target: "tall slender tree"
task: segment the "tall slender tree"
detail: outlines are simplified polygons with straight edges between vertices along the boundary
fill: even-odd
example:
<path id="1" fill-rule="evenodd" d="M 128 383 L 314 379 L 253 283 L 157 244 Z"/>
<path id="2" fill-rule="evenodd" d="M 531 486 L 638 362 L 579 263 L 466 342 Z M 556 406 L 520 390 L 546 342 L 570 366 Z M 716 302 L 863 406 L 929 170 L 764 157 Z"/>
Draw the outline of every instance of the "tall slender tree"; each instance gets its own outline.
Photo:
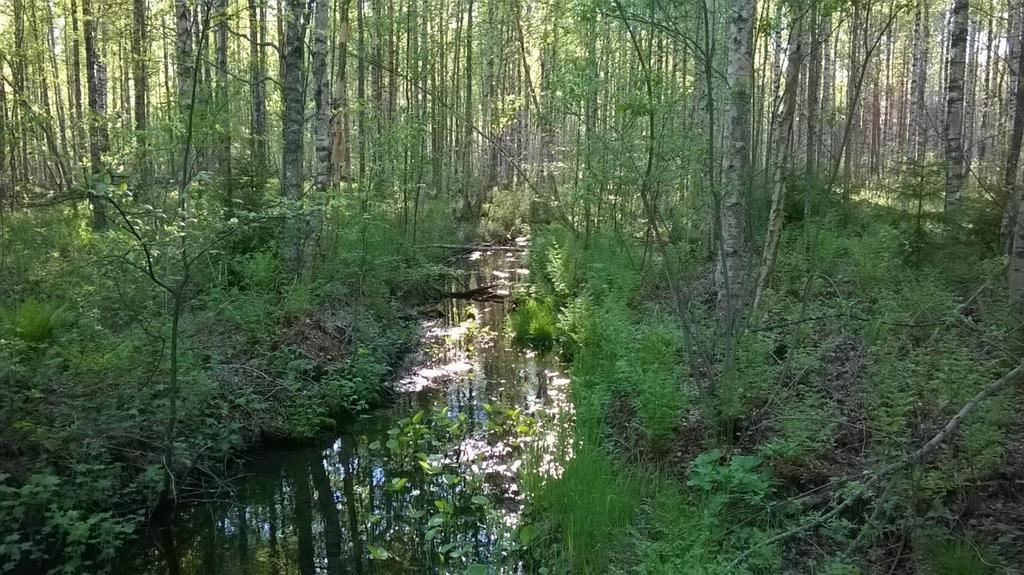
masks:
<path id="1" fill-rule="evenodd" d="M 790 154 L 794 146 L 794 119 L 800 84 L 801 64 L 803 60 L 802 19 L 800 15 L 792 15 L 795 10 L 791 8 L 790 35 L 787 58 L 785 90 L 778 133 L 772 146 L 780 154 L 772 168 L 772 197 L 768 228 L 754 290 L 752 309 L 757 309 L 774 266 L 783 227 L 788 167 L 790 163 Z"/>
<path id="2" fill-rule="evenodd" d="M 147 0 L 132 0 L 132 51 L 135 129 L 138 164 L 140 173 L 139 178 L 143 186 L 148 186 L 152 178 L 146 133 L 148 126 L 148 50 L 147 15 L 148 9 Z"/>
<path id="3" fill-rule="evenodd" d="M 234 181 L 232 165 L 232 115 L 230 111 L 229 54 L 229 25 L 228 0 L 215 0 L 214 27 L 216 82 L 215 113 L 217 128 L 218 151 L 217 165 L 224 192 L 228 214 L 234 210 Z"/>
<path id="4" fill-rule="evenodd" d="M 925 156 L 927 136 L 926 103 L 926 89 L 929 52 L 927 40 L 928 34 L 928 0 L 917 0 L 915 6 L 913 39 L 911 81 L 910 91 L 911 97 L 906 157 L 909 162 L 921 162 Z"/>
<path id="5" fill-rule="evenodd" d="M 262 192 L 262 181 L 266 170 L 267 156 L 267 138 L 266 70 L 267 66 L 265 46 L 267 42 L 266 0 L 248 0 L 249 44 L 250 121 L 249 147 L 251 167 L 254 175 L 252 192 L 254 196 Z M 256 198 L 249 198 L 251 203 Z"/>
<path id="6" fill-rule="evenodd" d="M 955 0 L 951 18 L 950 43 L 946 93 L 945 147 L 946 163 L 946 176 L 945 207 L 947 211 L 955 207 L 960 200 L 963 181 L 964 159 L 963 136 L 964 92 L 964 79 L 969 20 L 968 16 L 969 0 Z"/>
<path id="7" fill-rule="evenodd" d="M 88 91 L 88 104 L 90 116 L 89 127 L 89 143 L 92 186 L 95 194 L 102 184 L 101 180 L 107 175 L 103 156 L 109 151 L 109 138 L 107 126 L 107 67 L 100 57 L 100 47 L 98 43 L 98 23 L 93 10 L 93 0 L 82 0 L 82 5 Z M 92 224 L 93 230 L 104 230 L 108 226 L 105 200 L 94 196 L 91 200 L 93 216 Z"/>
<path id="8" fill-rule="evenodd" d="M 316 0 L 314 11 L 311 53 L 313 100 L 315 111 L 313 134 L 315 158 L 313 174 L 314 188 L 319 195 L 325 193 L 329 185 L 331 172 L 331 144 L 330 140 L 331 106 L 331 91 L 328 72 L 328 26 L 330 11 L 330 0 Z"/>
<path id="9" fill-rule="evenodd" d="M 1005 208 L 1004 225 L 1007 219 L 1010 223 L 1011 234 L 1009 239 L 1010 257 L 1008 272 L 1010 303 L 1019 306 L 1024 303 L 1024 218 L 1019 217 L 1019 206 L 1024 204 L 1020 196 L 1024 194 L 1024 187 L 1018 185 L 1018 174 L 1022 145 L 1024 141 L 1024 74 L 1017 73 L 1014 94 L 1014 118 L 1011 131 L 1003 176 L 1004 198 L 1016 200 L 1008 203 Z M 1024 69 L 1024 50 L 1017 50 L 1017 63 L 1018 69 Z M 1022 36 L 1019 41 L 1024 45 L 1024 26 L 1021 26 Z"/>
<path id="10" fill-rule="evenodd" d="M 281 195 L 291 203 L 290 215 L 286 219 L 283 250 L 288 268 L 294 273 L 301 270 L 303 263 L 303 253 L 306 231 L 305 218 L 301 211 L 300 203 L 303 197 L 304 179 L 305 83 L 305 40 L 307 25 L 307 3 L 303 0 L 287 0 L 285 17 L 286 25 L 283 46 L 283 69 L 282 154 Z"/>
<path id="11" fill-rule="evenodd" d="M 753 36 L 755 0 L 733 0 L 727 5 L 729 30 L 727 79 L 729 95 L 726 123 L 726 139 L 722 165 L 723 183 L 721 196 L 718 200 L 716 217 L 719 236 L 719 243 L 715 277 L 718 294 L 718 314 L 726 333 L 733 334 L 737 328 L 743 305 L 745 279 L 747 272 L 747 258 L 745 250 L 746 204 L 750 183 L 751 85 L 753 70 Z"/>

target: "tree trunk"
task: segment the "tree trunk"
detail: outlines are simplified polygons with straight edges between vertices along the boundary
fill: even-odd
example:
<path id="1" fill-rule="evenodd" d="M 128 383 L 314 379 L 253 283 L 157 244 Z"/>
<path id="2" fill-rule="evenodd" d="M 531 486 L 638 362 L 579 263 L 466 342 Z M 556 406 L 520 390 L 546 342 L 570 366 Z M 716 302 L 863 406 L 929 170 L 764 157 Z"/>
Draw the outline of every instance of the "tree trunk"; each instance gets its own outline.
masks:
<path id="1" fill-rule="evenodd" d="M 281 194 L 289 203 L 290 214 L 286 217 L 284 237 L 284 258 L 290 272 L 296 273 L 302 269 L 302 252 L 306 234 L 305 217 L 300 213 L 304 182 L 303 160 L 305 119 L 304 62 L 305 58 L 306 4 L 305 0 L 286 0 L 286 31 L 284 39 L 282 86 L 283 91 L 282 136 L 283 145 L 282 158 Z"/>
<path id="2" fill-rule="evenodd" d="M 1022 38 L 1024 34 L 1024 0 L 1008 0 L 1008 8 L 1009 16 L 1007 50 L 1008 54 L 1007 69 L 1008 96 L 1004 102 L 1006 122 L 1016 127 L 1016 117 L 1022 110 L 1016 105 L 1022 69 L 1020 57 L 1024 50 Z M 1014 188 L 1005 184 L 1010 175 L 1004 172 L 1004 194 L 1002 198 L 1005 206 L 1001 229 L 1002 237 L 1008 239 L 1015 228 L 1019 207 L 1017 195 Z M 1005 166 L 1019 162 L 1015 157 L 1013 135 L 1012 131 L 1006 147 Z M 1016 170 L 1011 178 L 1016 179 Z M 1019 143 L 1016 148 L 1019 156 Z M 1009 239 L 1007 246 L 1013 241 Z"/>
<path id="3" fill-rule="evenodd" d="M 465 44 L 465 91 L 462 151 L 462 184 L 464 207 L 467 218 L 471 220 L 477 216 L 481 207 L 474 201 L 473 186 L 473 127 L 474 118 L 473 97 L 473 28 L 474 0 L 469 0 Z"/>
<path id="4" fill-rule="evenodd" d="M 992 81 L 995 64 L 993 60 L 994 34 L 994 19 L 990 13 L 987 21 L 985 59 L 986 65 L 982 93 L 983 97 L 982 108 L 982 115 L 980 129 L 980 137 L 978 144 L 977 156 L 979 164 L 985 162 L 988 156 L 988 152 L 991 146 L 990 142 L 991 119 L 993 106 L 992 89 Z"/>
<path id="5" fill-rule="evenodd" d="M 971 172 L 973 159 L 976 155 L 977 88 L 979 71 L 979 55 L 980 21 L 975 18 L 969 20 L 969 37 L 967 45 L 967 59 L 965 72 L 963 133 L 962 140 L 964 173 L 965 177 Z"/>
<path id="6" fill-rule="evenodd" d="M 316 575 L 316 552 L 313 533 L 312 499 L 309 473 L 305 465 L 293 464 L 289 474 L 293 482 L 294 494 L 294 507 L 293 524 L 295 528 L 296 538 L 297 566 L 299 575 Z M 299 3 L 294 0 L 288 0 L 290 13 L 294 13 L 292 4 Z"/>
<path id="7" fill-rule="evenodd" d="M 90 113 L 89 134 L 90 164 L 93 182 L 91 187 L 96 191 L 96 187 L 106 171 L 102 156 L 108 152 L 109 144 L 106 120 L 107 106 L 107 68 L 100 58 L 97 34 L 97 21 L 93 15 L 92 4 L 93 0 L 82 0 L 88 91 L 88 105 Z M 92 222 L 93 229 L 99 231 L 107 228 L 105 199 L 93 197 L 91 201 L 93 213 Z"/>
<path id="8" fill-rule="evenodd" d="M 999 92 L 1002 97 L 1000 106 L 1000 119 L 998 125 L 1002 126 L 1013 125 L 1015 110 L 1014 106 L 1017 81 L 1020 69 L 1018 56 L 1021 50 L 1021 29 L 1023 28 L 1021 18 L 1021 10 L 1024 5 L 1024 0 L 1007 0 L 1007 8 L 1008 20 L 1006 30 L 1007 37 L 1006 42 L 1007 47 L 1005 85 L 1001 86 Z M 1007 201 L 1015 201 L 1012 195 Z M 1005 147 L 1000 151 L 1006 151 Z"/>
<path id="9" fill-rule="evenodd" d="M 330 0 L 316 0 L 314 11 L 314 22 L 311 55 L 313 98 L 315 109 L 315 115 L 313 131 L 315 156 L 313 177 L 315 190 L 318 195 L 324 194 L 329 186 L 331 169 L 331 148 L 329 134 L 331 115 L 330 86 L 327 72 L 328 54 L 327 28 L 330 11 Z M 323 197 L 316 200 L 322 201 Z"/>
<path id="10" fill-rule="evenodd" d="M 192 11 L 187 0 L 175 0 L 176 27 L 175 25 L 176 39 L 175 45 L 177 84 L 177 102 L 181 125 L 187 124 L 194 103 L 195 61 L 193 54 L 193 30 L 194 20 Z M 180 159 L 182 165 L 176 171 L 180 177 L 187 179 L 190 169 L 191 155 L 183 155 Z"/>
<path id="11" fill-rule="evenodd" d="M 75 155 L 76 161 L 81 157 L 80 152 L 84 139 L 82 128 L 84 126 L 83 117 L 81 81 L 81 58 L 80 37 L 78 21 L 78 9 L 76 0 L 70 0 L 69 10 L 71 17 L 70 65 L 68 72 L 74 115 Z"/>
<path id="12" fill-rule="evenodd" d="M 772 145 L 779 155 L 772 169 L 773 175 L 772 179 L 773 193 L 767 234 L 753 299 L 752 309 L 757 309 L 775 263 L 783 225 L 787 170 L 791 151 L 794 146 L 793 137 L 794 131 L 793 127 L 798 93 L 800 74 L 800 65 L 803 59 L 802 46 L 801 19 L 798 15 L 791 23 L 790 37 L 788 50 L 785 89 L 779 127 L 775 140 Z"/>
<path id="13" fill-rule="evenodd" d="M 835 128 L 834 109 L 835 79 L 836 75 L 835 64 L 835 38 L 837 34 L 832 33 L 832 19 L 829 13 L 822 20 L 823 35 L 822 76 L 822 90 L 818 116 L 824 118 L 825 122 L 819 123 L 819 129 L 816 156 L 817 166 L 830 166 L 832 161 L 832 155 Z"/>
<path id="14" fill-rule="evenodd" d="M 340 518 L 340 513 L 335 500 L 335 493 L 330 480 L 324 467 L 324 461 L 318 458 L 309 462 L 313 482 L 316 492 L 318 510 L 323 522 L 323 543 L 325 548 L 326 562 L 326 575 L 342 575 L 345 571 L 345 563 L 342 558 L 342 534 Z"/>
<path id="15" fill-rule="evenodd" d="M 744 244 L 745 238 L 746 202 L 750 180 L 750 162 L 749 151 L 751 131 L 751 95 L 754 0 L 734 0 L 728 5 L 729 41 L 727 78 L 729 97 L 729 104 L 726 122 L 727 129 L 723 163 L 723 190 L 716 209 L 720 237 L 715 276 L 718 295 L 718 316 L 725 333 L 735 335 L 742 306 L 744 281 L 747 269 Z"/>
<path id="16" fill-rule="evenodd" d="M 1010 144 L 1008 152 L 1006 169 L 1002 175 L 1002 188 L 1007 198 L 1016 197 L 1014 205 L 1019 208 L 1024 200 L 1024 186 L 1018 191 L 1017 180 L 1017 170 L 1020 165 L 1021 151 L 1021 143 L 1024 138 L 1024 74 L 1018 74 L 1014 94 L 1014 124 L 1010 136 Z M 1010 303 L 1017 305 L 1024 303 L 1024 218 L 1020 218 L 1017 210 L 1009 215 L 1013 226 L 1013 244 L 1010 253 Z M 1017 50 L 1017 70 L 1024 70 L 1024 50 Z M 1021 42 L 1024 43 L 1024 32 L 1022 32 Z M 1024 31 L 1024 26 L 1020 29 Z"/>
<path id="17" fill-rule="evenodd" d="M 1024 74 L 1018 74 L 1016 78 L 1015 93 L 1015 112 L 1003 178 L 1004 197 L 1010 198 L 1016 196 L 1015 205 L 1020 206 L 1023 199 L 1017 185 L 1017 173 L 1019 165 L 1022 143 L 1024 139 Z M 1010 302 L 1015 305 L 1024 303 L 1024 218 L 1017 217 L 1017 211 L 1008 216 L 1012 224 L 1012 247 L 1010 251 L 1009 278 Z M 1024 68 L 1024 50 L 1017 50 L 1017 69 Z M 1024 38 L 1019 39 L 1024 43 Z"/>
<path id="18" fill-rule="evenodd" d="M 852 5 L 853 14 L 849 24 L 849 55 L 848 78 L 846 85 L 846 122 L 849 132 L 846 136 L 847 142 L 844 149 L 843 170 L 843 198 L 844 202 L 848 200 L 852 190 L 853 182 L 853 164 L 859 158 L 858 154 L 860 138 L 860 123 L 856 116 L 858 107 L 856 82 L 852 80 L 858 72 L 858 67 L 862 65 L 860 54 L 862 30 L 863 11 L 860 0 L 853 0 Z M 862 66 L 867 66 L 868 62 L 864 62 Z M 863 75 L 864 70 L 859 71 Z"/>
<path id="19" fill-rule="evenodd" d="M 134 106 L 136 150 L 139 173 L 139 179 L 141 186 L 148 187 L 151 182 L 152 176 L 146 133 L 148 125 L 148 112 L 147 108 L 148 90 L 148 77 L 147 56 L 149 50 L 147 28 L 146 30 L 147 6 L 146 0 L 133 0 L 132 16 L 133 16 L 131 45 Z"/>
<path id="20" fill-rule="evenodd" d="M 193 34 L 193 15 L 188 0 L 175 0 L 176 28 L 176 43 L 175 48 L 178 97 L 178 105 L 183 115 L 187 115 L 187 108 L 191 105 L 192 97 L 192 84 L 194 80 Z"/>
<path id="21" fill-rule="evenodd" d="M 917 0 L 915 11 L 913 45 L 913 54 L 911 84 L 911 99 L 908 140 L 908 147 L 906 154 L 907 162 L 919 162 L 924 159 L 927 134 L 925 99 L 927 78 L 928 48 L 927 42 L 928 14 L 927 0 Z"/>
<path id="22" fill-rule="evenodd" d="M 817 11 L 822 9 L 816 5 L 812 20 L 811 29 L 814 35 L 810 48 L 808 67 L 806 108 L 807 106 L 807 129 L 805 159 L 806 170 L 809 174 L 816 171 L 819 146 L 818 141 L 818 128 L 822 70 L 821 63 L 823 43 L 828 42 L 828 31 L 825 17 L 819 17 Z"/>
<path id="23" fill-rule="evenodd" d="M 56 29 L 52 4 L 46 3 L 47 15 L 47 40 L 49 51 L 50 77 L 53 83 L 56 108 L 58 120 L 59 146 L 59 154 L 57 158 L 59 162 L 65 189 L 71 186 L 74 175 L 68 165 L 69 151 L 69 143 L 67 135 L 67 120 L 64 101 L 63 90 L 61 86 L 57 59 L 58 47 L 56 36 Z"/>
<path id="24" fill-rule="evenodd" d="M 258 200 L 263 191 L 263 180 L 265 176 L 267 159 L 266 118 L 267 114 L 266 95 L 266 55 L 265 44 L 267 40 L 266 7 L 264 0 L 248 0 L 249 38 L 250 114 L 250 158 L 254 174 L 252 196 L 249 201 L 253 207 L 258 204 Z"/>
<path id="25" fill-rule="evenodd" d="M 366 54 L 364 1 L 356 0 L 357 24 L 357 85 L 356 90 L 358 114 L 357 118 L 358 126 L 358 177 L 361 185 L 365 183 L 366 165 L 366 147 L 368 139 L 368 121 L 366 111 L 365 84 L 366 63 Z"/>
<path id="26" fill-rule="evenodd" d="M 335 180 L 347 181 L 351 179 L 351 155 L 349 147 L 349 130 L 347 71 L 347 48 L 351 35 L 351 28 L 349 20 L 349 0 L 341 0 L 339 7 L 341 20 L 338 38 L 338 50 L 336 56 L 337 65 L 336 80 L 334 90 L 334 102 L 335 110 L 333 115 L 330 135 L 331 139 L 331 157 L 333 176 Z"/>
<path id="27" fill-rule="evenodd" d="M 962 136 L 963 132 L 964 92 L 964 79 L 968 30 L 968 20 L 969 0 L 955 0 L 951 21 L 949 58 L 948 65 L 946 95 L 947 102 L 945 127 L 946 177 L 945 206 L 946 212 L 952 209 L 960 202 L 964 164 L 964 156 Z"/>
<path id="28" fill-rule="evenodd" d="M 234 210 L 234 183 L 232 170 L 231 143 L 231 112 L 230 105 L 228 55 L 229 27 L 228 0 L 215 0 L 215 16 L 216 26 L 214 30 L 216 75 L 215 117 L 219 126 L 217 137 L 218 146 L 217 159 L 228 215 Z"/>

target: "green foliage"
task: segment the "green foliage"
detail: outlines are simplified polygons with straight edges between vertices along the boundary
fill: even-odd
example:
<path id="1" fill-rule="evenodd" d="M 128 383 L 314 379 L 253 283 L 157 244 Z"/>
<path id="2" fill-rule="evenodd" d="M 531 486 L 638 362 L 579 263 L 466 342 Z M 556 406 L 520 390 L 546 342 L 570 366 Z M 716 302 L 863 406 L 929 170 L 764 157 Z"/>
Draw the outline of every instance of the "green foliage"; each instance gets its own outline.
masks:
<path id="1" fill-rule="evenodd" d="M 705 494 L 711 511 L 717 514 L 732 506 L 746 507 L 761 505 L 769 493 L 771 483 L 767 474 L 759 468 L 763 462 L 761 458 L 755 456 L 735 455 L 729 458 L 727 463 L 722 462 L 723 455 L 720 450 L 714 449 L 700 455 L 694 460 L 687 485 L 695 487 Z"/>
<path id="2" fill-rule="evenodd" d="M 699 457 L 698 481 L 705 487 L 692 486 L 688 488 L 675 481 L 662 479 L 652 486 L 629 535 L 630 546 L 613 563 L 613 573 L 638 573 L 655 575 L 692 574 L 779 573 L 780 559 L 777 546 L 766 546 L 756 549 L 744 565 L 739 567 L 731 565 L 731 559 L 772 533 L 764 527 L 763 499 L 768 492 L 766 477 L 757 467 L 756 458 L 742 458 L 735 463 L 719 464 L 720 453 L 713 452 Z"/>
<path id="3" fill-rule="evenodd" d="M 60 478 L 48 472 L 31 474 L 18 486 L 10 485 L 8 475 L 0 473 L 0 523 L 10 528 L 0 540 L 0 571 L 12 570 L 20 565 L 44 561 L 50 562 L 53 566 L 48 573 L 69 575 L 108 568 L 113 561 L 116 549 L 132 535 L 141 520 L 141 516 L 131 515 L 119 517 L 108 511 L 86 511 L 74 500 L 75 494 L 66 492 L 67 487 L 80 488 L 84 485 L 63 485 Z M 30 524 L 36 528 L 30 530 L 17 530 L 16 526 Z"/>
<path id="4" fill-rule="evenodd" d="M 50 339 L 53 334 L 54 328 L 58 320 L 58 311 L 51 306 L 30 298 L 20 304 L 9 318 L 8 323 L 13 336 L 30 343 L 42 343 Z"/>
<path id="5" fill-rule="evenodd" d="M 792 399 L 783 399 L 779 401 L 779 416 L 773 436 L 759 446 L 758 453 L 775 463 L 782 463 L 796 465 L 820 455 L 832 447 L 833 438 L 836 433 L 837 422 L 842 422 L 843 413 L 818 390 L 802 390 Z"/>
<path id="6" fill-rule="evenodd" d="M 553 348 L 555 341 L 555 317 L 550 300 L 534 297 L 530 297 L 524 301 L 520 301 L 508 316 L 508 324 L 517 342 L 541 351 L 548 351 Z"/>
<path id="7" fill-rule="evenodd" d="M 81 214 L 60 209 L 4 214 L 5 263 L 0 272 L 0 420 L 12 422 L 0 429 L 0 449 L 5 455 L 4 470 L 13 470 L 0 497 L 2 509 L 28 509 L 0 519 L 16 536 L 3 542 L 3 562 L 19 561 L 22 565 L 70 566 L 67 572 L 102 572 L 132 532 L 136 517 L 102 515 L 111 508 L 141 510 L 155 503 L 163 482 L 162 458 L 167 420 L 171 297 L 146 274 L 146 246 L 158 279 L 169 285 L 181 280 L 180 245 L 194 256 L 182 309 L 178 347 L 178 420 L 175 432 L 175 480 L 185 485 L 193 469 L 222 474 L 238 450 L 268 437 L 307 438 L 335 425 L 335 418 L 361 412 L 378 402 L 383 384 L 416 327 L 400 306 L 414 289 L 427 295 L 447 271 L 429 255 L 413 248 L 387 226 L 356 228 L 343 244 L 328 246 L 307 277 L 285 273 L 276 245 L 276 229 L 237 211 L 238 220 L 221 220 L 220 207 L 197 186 L 189 191 L 192 210 L 204 217 L 186 220 L 138 202 L 126 188 L 111 189 L 115 201 L 130 207 L 123 226 L 104 233 L 89 233 Z M 37 484 L 36 476 L 53 477 L 60 486 L 40 508 L 22 505 L 22 491 Z M 392 221 L 387 210 L 372 215 L 380 222 Z M 433 227 L 423 224 L 421 234 L 433 233 Z M 131 223 L 139 237 L 122 229 Z"/>
<path id="8" fill-rule="evenodd" d="M 608 564 L 615 541 L 624 535 L 641 501 L 642 487 L 640 480 L 620 472 L 613 460 L 599 449 L 584 442 L 566 464 L 562 476 L 546 484 L 536 496 L 535 506 L 550 523 L 548 528 L 557 533 L 561 542 L 554 556 L 547 559 L 556 566 L 555 572 L 590 573 L 601 572 Z"/>
<path id="9" fill-rule="evenodd" d="M 482 220 L 479 226 L 481 236 L 486 240 L 499 241 L 524 235 L 528 230 L 528 225 L 534 194 L 528 187 L 520 186 L 505 190 L 495 190 L 491 193 L 489 201 L 483 208 Z"/>
<path id="10" fill-rule="evenodd" d="M 742 450 L 729 459 L 716 450 L 697 457 L 685 486 L 673 480 L 641 485 L 639 511 L 609 544 L 621 561 L 613 562 L 611 572 L 662 573 L 731 573 L 730 559 L 754 546 L 743 567 L 753 572 L 780 572 L 780 548 L 755 545 L 773 533 L 807 517 L 780 509 L 772 523 L 765 511 L 777 498 L 767 469 L 798 474 L 823 462 L 850 461 L 852 452 L 866 449 L 865 460 L 885 461 L 920 441 L 921 432 L 945 421 L 974 394 L 1008 369 L 989 344 L 1004 340 L 1013 327 L 1005 322 L 1003 288 L 975 291 L 980 284 L 1002 285 L 1000 260 L 984 258 L 981 266 L 963 266 L 985 254 L 977 245 L 943 240 L 929 215 L 921 218 L 928 244 L 943 247 L 932 252 L 908 245 L 906 225 L 884 208 L 871 208 L 860 221 L 829 214 L 785 229 L 778 271 L 766 299 L 766 324 L 784 326 L 749 332 L 740 339 L 731 371 L 718 376 L 709 395 L 720 438 Z M 535 292 L 549 294 L 557 309 L 557 341 L 570 363 L 578 436 L 617 461 L 620 482 L 636 474 L 657 473 L 659 445 L 670 445 L 693 406 L 681 332 L 674 317 L 663 315 L 664 286 L 631 272 L 638 253 L 597 233 L 585 243 L 551 227 L 536 235 L 530 268 Z M 994 471 L 1003 460 L 1016 392 L 988 401 L 964 423 L 952 449 L 944 450 L 882 502 L 878 529 L 839 518 L 824 527 L 838 546 L 848 546 L 862 529 L 868 541 L 896 525 L 911 529 L 948 520 L 940 501 Z M 821 572 L 858 573 L 858 558 L 822 558 Z M 970 294 L 974 330 L 964 330 L 956 317 L 959 304 Z M 572 494 L 555 517 L 571 514 Z"/>
<path id="11" fill-rule="evenodd" d="M 266 251 L 261 251 L 248 254 L 241 258 L 237 265 L 241 278 L 241 284 L 250 290 L 255 291 L 263 290 L 268 291 L 275 288 L 280 279 L 281 269 L 279 260 L 273 253 Z"/>
<path id="12" fill-rule="evenodd" d="M 714 404 L 716 412 L 715 416 L 726 437 L 731 437 L 734 431 L 736 421 L 751 410 L 757 402 L 762 401 L 772 389 L 777 378 L 777 368 L 771 360 L 771 343 L 766 337 L 756 334 L 747 334 L 741 339 L 733 371 L 722 376 L 715 390 Z"/>
<path id="13" fill-rule="evenodd" d="M 671 445 L 678 425 L 686 411 L 688 396 L 683 387 L 683 378 L 679 363 L 681 335 L 665 326 L 655 325 L 642 330 L 629 343 L 630 347 L 620 357 L 616 366 L 617 376 L 621 378 L 620 389 L 633 391 L 635 397 L 633 401 L 640 424 L 646 436 L 660 449 Z"/>
<path id="14" fill-rule="evenodd" d="M 963 540 L 946 535 L 932 533 L 921 538 L 924 573 L 928 575 L 983 575 L 994 574 L 998 572 L 995 565 L 985 559 L 977 545 L 969 541 Z"/>
<path id="15" fill-rule="evenodd" d="M 936 160 L 927 160 L 919 162 L 911 162 L 907 167 L 903 184 L 897 188 L 897 202 L 905 208 L 905 212 L 901 211 L 905 225 L 902 250 L 904 256 L 911 260 L 917 257 L 933 243 L 933 228 L 941 222 L 943 213 L 942 206 L 944 198 L 943 178 L 945 174 L 945 162 Z"/>

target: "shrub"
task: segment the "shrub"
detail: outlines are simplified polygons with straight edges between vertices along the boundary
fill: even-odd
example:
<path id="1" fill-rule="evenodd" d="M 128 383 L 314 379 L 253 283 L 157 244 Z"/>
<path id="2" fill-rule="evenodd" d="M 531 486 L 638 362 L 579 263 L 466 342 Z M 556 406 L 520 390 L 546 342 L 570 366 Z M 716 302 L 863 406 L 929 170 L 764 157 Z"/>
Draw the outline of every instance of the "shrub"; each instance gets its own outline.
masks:
<path id="1" fill-rule="evenodd" d="M 492 190 L 489 201 L 484 205 L 482 220 L 480 224 L 480 233 L 483 238 L 490 240 L 499 240 L 522 235 L 527 231 L 526 225 L 529 219 L 531 204 L 534 199 L 534 193 L 527 187 L 515 187 L 505 190 Z"/>
<path id="2" fill-rule="evenodd" d="M 11 330 L 14 336 L 28 343 L 43 343 L 52 337 L 57 316 L 57 310 L 50 305 L 40 302 L 35 299 L 28 299 L 20 304 L 13 313 L 8 321 Z"/>
<path id="3" fill-rule="evenodd" d="M 517 342 L 541 351 L 549 351 L 554 348 L 556 323 L 552 304 L 548 300 L 535 297 L 531 297 L 516 305 L 508 319 L 508 325 Z"/>

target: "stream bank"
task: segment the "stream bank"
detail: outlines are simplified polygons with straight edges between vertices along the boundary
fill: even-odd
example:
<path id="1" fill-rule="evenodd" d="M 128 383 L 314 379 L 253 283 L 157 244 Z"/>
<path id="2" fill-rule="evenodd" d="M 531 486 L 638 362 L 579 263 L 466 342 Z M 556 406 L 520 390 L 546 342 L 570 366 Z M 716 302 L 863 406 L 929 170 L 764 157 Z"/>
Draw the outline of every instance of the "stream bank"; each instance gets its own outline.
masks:
<path id="1" fill-rule="evenodd" d="M 570 455 L 564 447 L 572 416 L 567 383 L 556 358 L 517 348 L 505 328 L 509 295 L 526 276 L 520 251 L 472 252 L 466 256 L 467 284 L 451 287 L 447 294 L 488 287 L 487 301 L 444 299 L 437 318 L 424 320 L 419 350 L 394 384 L 396 395 L 393 405 L 369 414 L 348 428 L 311 446 L 258 451 L 223 491 L 232 495 L 180 511 L 172 520 L 154 530 L 137 552 L 126 559 L 126 571 L 145 573 L 295 573 L 460 573 L 487 565 L 509 572 L 523 571 L 521 548 L 529 546 L 534 529 L 523 523 L 527 483 L 559 474 L 561 461 Z"/>

